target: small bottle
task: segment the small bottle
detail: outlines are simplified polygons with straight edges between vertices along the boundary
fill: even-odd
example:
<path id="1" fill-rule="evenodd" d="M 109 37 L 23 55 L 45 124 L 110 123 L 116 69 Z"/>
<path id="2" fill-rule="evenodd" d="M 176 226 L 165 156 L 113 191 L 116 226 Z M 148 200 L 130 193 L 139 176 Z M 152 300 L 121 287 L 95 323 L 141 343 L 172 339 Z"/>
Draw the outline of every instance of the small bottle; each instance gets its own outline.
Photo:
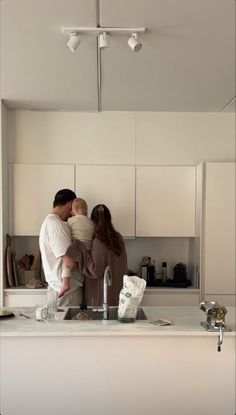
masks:
<path id="1" fill-rule="evenodd" d="M 154 270 L 154 281 L 156 281 L 156 261 L 154 260 L 153 259 L 152 263 Z"/>
<path id="2" fill-rule="evenodd" d="M 148 272 L 148 284 L 149 286 L 153 286 L 155 282 L 155 261 L 153 261 L 154 263 L 154 265 L 151 261 L 151 257 L 147 268 Z"/>
<path id="3" fill-rule="evenodd" d="M 147 277 L 148 271 L 147 265 L 144 265 L 144 263 L 141 267 L 141 278 L 145 280 L 146 281 L 147 281 Z"/>
<path id="4" fill-rule="evenodd" d="M 167 262 L 162 262 L 162 281 L 165 282 L 166 282 L 167 276 Z"/>
<path id="5" fill-rule="evenodd" d="M 146 281 L 148 280 L 148 263 L 149 257 L 145 256 L 142 258 L 141 265 L 140 263 L 141 267 L 140 277 Z"/>

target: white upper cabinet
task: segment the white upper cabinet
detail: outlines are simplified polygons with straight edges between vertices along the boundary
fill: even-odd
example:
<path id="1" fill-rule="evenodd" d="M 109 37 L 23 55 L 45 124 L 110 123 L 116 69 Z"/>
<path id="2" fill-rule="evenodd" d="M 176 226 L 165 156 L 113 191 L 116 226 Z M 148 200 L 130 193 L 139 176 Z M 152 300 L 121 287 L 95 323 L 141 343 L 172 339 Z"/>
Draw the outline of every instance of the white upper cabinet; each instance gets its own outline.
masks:
<path id="1" fill-rule="evenodd" d="M 195 178 L 196 170 L 194 166 L 141 166 L 137 167 L 136 188 L 136 236 L 178 236 L 189 237 L 195 235 Z"/>
<path id="2" fill-rule="evenodd" d="M 204 260 L 205 282 L 205 294 L 235 294 L 235 162 L 211 162 L 206 164 L 205 169 L 205 211 L 204 244 L 205 249 Z"/>
<path id="3" fill-rule="evenodd" d="M 114 226 L 124 237 L 135 236 L 135 166 L 97 166 L 93 165 L 89 166 L 76 165 L 76 194 L 87 201 L 90 215 L 91 211 L 96 204 L 103 203 L 108 207 L 111 213 Z"/>
<path id="4" fill-rule="evenodd" d="M 15 163 L 53 164 L 114 165 L 133 165 L 135 162 L 135 114 L 130 112 L 102 112 L 96 113 L 62 112 L 22 111 L 13 111 L 9 113 L 8 133 L 10 138 L 9 143 L 10 162 Z"/>
<path id="5" fill-rule="evenodd" d="M 74 166 L 66 165 L 14 164 L 10 166 L 11 198 L 10 203 L 12 223 L 11 227 L 13 235 L 39 235 L 40 228 L 43 221 L 47 214 L 51 213 L 54 197 L 57 191 L 64 188 L 68 188 L 74 191 Z"/>

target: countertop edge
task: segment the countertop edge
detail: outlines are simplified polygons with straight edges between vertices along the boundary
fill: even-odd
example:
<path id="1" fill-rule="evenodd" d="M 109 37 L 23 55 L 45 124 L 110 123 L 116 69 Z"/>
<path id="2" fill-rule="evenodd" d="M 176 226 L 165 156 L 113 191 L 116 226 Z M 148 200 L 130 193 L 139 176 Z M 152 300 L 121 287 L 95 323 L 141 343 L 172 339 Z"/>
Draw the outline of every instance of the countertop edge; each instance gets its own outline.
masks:
<path id="1" fill-rule="evenodd" d="M 15 337 L 82 337 L 119 337 L 140 337 L 144 336 L 148 337 L 157 336 L 164 337 L 162 336 L 171 337 L 171 336 L 178 337 L 216 337 L 220 334 L 218 332 L 198 331 L 186 331 L 164 331 L 157 327 L 157 330 L 150 331 L 150 330 L 144 331 L 146 330 L 128 331 L 130 330 L 120 331 L 64 331 L 60 330 L 56 331 L 45 331 L 35 332 L 33 331 L 29 332 L 25 331 L 19 332 L 6 332 L 0 333 L 0 338 Z M 223 337 L 236 337 L 236 332 L 232 331 L 230 332 L 225 332 Z"/>

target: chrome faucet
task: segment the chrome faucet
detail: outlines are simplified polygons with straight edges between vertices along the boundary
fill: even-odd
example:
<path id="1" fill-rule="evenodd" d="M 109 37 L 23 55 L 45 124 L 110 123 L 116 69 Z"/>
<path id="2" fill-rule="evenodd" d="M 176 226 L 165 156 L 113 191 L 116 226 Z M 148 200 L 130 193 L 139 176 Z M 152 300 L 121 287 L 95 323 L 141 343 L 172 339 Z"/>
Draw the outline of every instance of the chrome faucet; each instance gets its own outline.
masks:
<path id="1" fill-rule="evenodd" d="M 108 320 L 109 311 L 108 298 L 108 287 L 112 285 L 112 274 L 110 266 L 107 266 L 105 269 L 104 273 L 103 288 L 103 318 L 104 320 Z"/>

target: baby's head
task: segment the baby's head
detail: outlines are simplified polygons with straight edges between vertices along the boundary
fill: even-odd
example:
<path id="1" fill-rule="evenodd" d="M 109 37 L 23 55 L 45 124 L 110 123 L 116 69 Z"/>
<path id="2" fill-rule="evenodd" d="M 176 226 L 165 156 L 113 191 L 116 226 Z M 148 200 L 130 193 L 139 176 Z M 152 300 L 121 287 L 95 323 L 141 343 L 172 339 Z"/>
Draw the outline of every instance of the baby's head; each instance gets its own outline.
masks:
<path id="1" fill-rule="evenodd" d="M 72 210 L 72 216 L 80 215 L 84 215 L 87 216 L 88 211 L 87 204 L 85 200 L 81 198 L 77 198 L 73 200 L 72 205 L 71 212 Z"/>

